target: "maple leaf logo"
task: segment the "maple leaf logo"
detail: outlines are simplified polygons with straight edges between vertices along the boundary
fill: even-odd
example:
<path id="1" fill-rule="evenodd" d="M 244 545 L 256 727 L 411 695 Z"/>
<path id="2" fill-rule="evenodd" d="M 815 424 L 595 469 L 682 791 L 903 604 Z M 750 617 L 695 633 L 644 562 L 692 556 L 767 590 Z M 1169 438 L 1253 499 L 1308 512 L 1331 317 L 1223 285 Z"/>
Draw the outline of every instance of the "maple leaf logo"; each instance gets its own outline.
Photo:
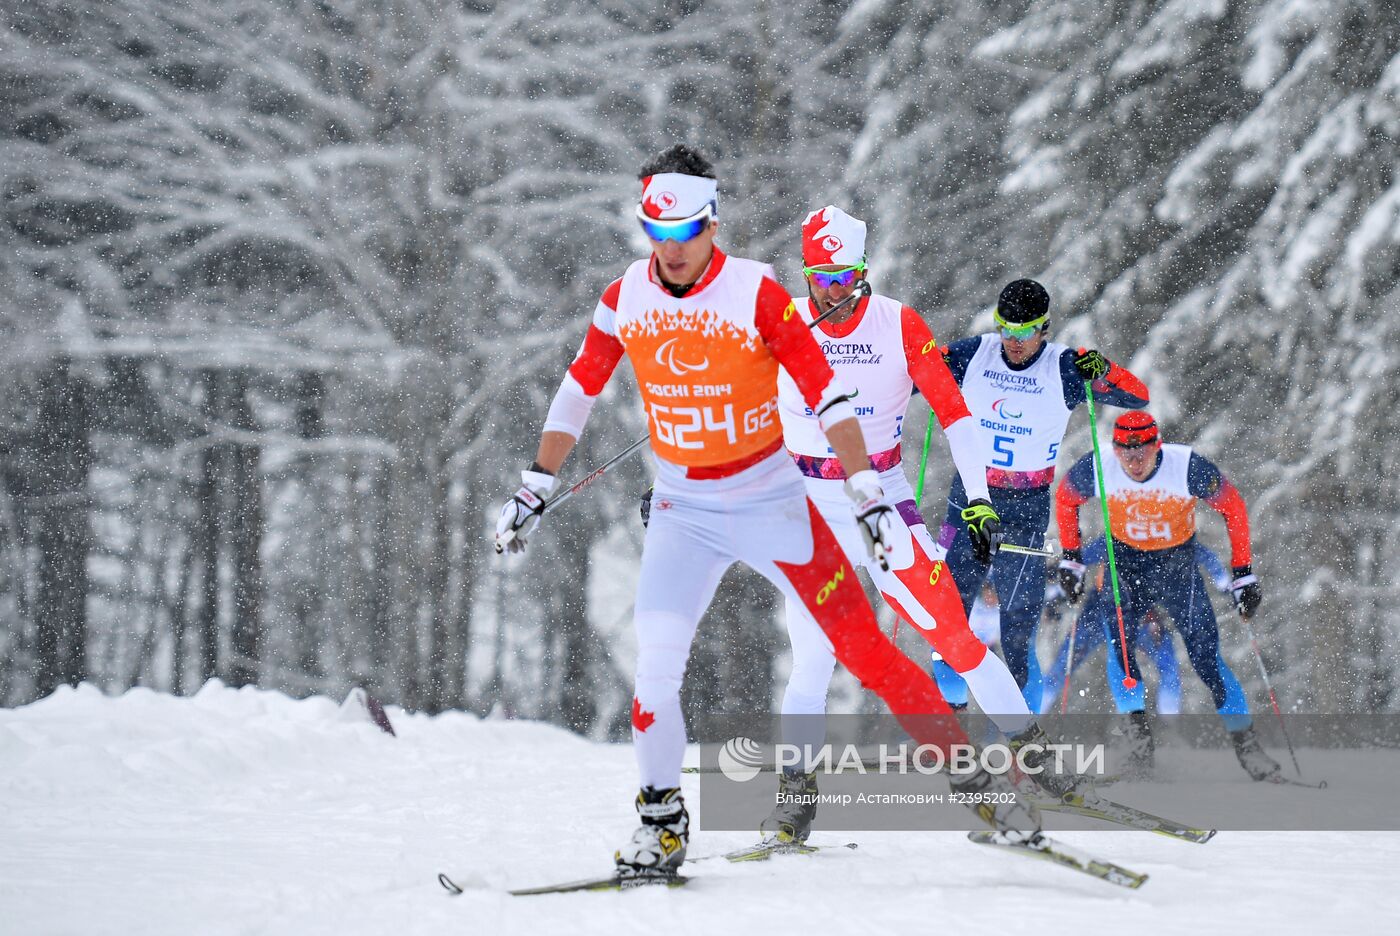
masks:
<path id="1" fill-rule="evenodd" d="M 655 722 L 655 716 L 653 712 L 643 710 L 639 700 L 634 697 L 632 708 L 632 724 L 635 730 L 641 733 L 645 733 Z"/>

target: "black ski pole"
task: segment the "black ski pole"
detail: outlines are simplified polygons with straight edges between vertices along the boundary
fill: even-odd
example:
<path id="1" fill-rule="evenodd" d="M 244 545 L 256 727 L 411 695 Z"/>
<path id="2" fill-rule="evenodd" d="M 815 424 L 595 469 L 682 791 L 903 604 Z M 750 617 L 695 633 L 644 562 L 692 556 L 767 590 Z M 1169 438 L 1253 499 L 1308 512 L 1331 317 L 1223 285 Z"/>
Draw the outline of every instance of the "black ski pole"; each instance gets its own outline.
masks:
<path id="1" fill-rule="evenodd" d="M 1302 778 L 1301 769 L 1283 717 L 1268 673 L 1253 629 L 1248 619 L 1241 612 L 1239 616 L 1251 645 L 1274 712 L 1278 718 L 1297 775 Z"/>
<path id="2" fill-rule="evenodd" d="M 640 438 L 618 454 L 600 466 L 567 489 L 545 503 L 541 510 L 541 515 L 547 514 L 595 481 L 616 465 L 644 446 L 650 439 L 649 435 Z"/>

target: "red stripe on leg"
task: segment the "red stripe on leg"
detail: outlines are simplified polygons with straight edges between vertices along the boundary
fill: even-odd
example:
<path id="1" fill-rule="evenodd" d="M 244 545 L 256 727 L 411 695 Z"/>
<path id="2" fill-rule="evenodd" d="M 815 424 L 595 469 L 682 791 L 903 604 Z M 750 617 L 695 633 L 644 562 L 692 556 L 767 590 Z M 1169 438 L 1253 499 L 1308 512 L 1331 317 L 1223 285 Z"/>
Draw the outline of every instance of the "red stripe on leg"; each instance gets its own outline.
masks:
<path id="1" fill-rule="evenodd" d="M 925 630 L 917 625 L 914 620 L 895 597 L 882 592 L 884 598 L 902 619 L 910 623 L 939 654 L 952 669 L 959 673 L 964 673 L 976 668 L 984 659 L 989 650 L 972 632 L 963 614 L 960 628 L 955 621 L 949 627 L 949 618 L 934 615 L 939 626 L 933 630 Z M 957 613 L 962 614 L 960 601 Z"/>
<path id="2" fill-rule="evenodd" d="M 806 564 L 774 563 L 794 586 L 800 599 L 832 643 L 836 657 L 867 688 L 879 695 L 914 739 L 922 744 L 934 744 L 946 750 L 950 744 L 968 744 L 967 738 L 929 674 L 903 654 L 883 635 L 853 568 L 846 559 L 833 533 L 809 499 L 809 515 L 814 546 L 812 559 Z"/>
<path id="3" fill-rule="evenodd" d="M 913 545 L 915 560 L 911 566 L 893 573 L 937 624 L 933 630 L 924 630 L 894 597 L 882 592 L 885 599 L 905 620 L 915 627 L 954 670 L 961 673 L 974 669 L 985 657 L 987 649 L 972 631 L 951 573 L 944 561 L 930 558 L 915 537 Z"/>

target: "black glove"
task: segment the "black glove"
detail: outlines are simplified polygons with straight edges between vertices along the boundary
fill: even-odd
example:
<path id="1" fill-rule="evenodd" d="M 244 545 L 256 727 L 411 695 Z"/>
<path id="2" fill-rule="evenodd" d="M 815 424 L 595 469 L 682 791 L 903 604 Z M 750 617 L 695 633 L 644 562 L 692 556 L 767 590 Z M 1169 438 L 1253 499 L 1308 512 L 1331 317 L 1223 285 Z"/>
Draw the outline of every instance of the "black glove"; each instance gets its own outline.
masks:
<path id="1" fill-rule="evenodd" d="M 652 500 L 654 488 L 649 487 L 641 499 L 640 504 L 640 512 L 642 523 L 644 528 L 648 527 L 651 510 Z"/>
<path id="2" fill-rule="evenodd" d="M 1065 549 L 1059 562 L 1057 572 L 1059 584 L 1067 599 L 1071 603 L 1075 603 L 1083 596 L 1086 567 L 1082 560 L 1081 549 Z"/>
<path id="3" fill-rule="evenodd" d="M 1112 366 L 1106 357 L 1097 350 L 1091 349 L 1079 353 L 1074 360 L 1074 366 L 1084 380 L 1097 380 L 1106 377 Z"/>
<path id="4" fill-rule="evenodd" d="M 961 518 L 967 525 L 967 531 L 970 538 L 974 557 L 981 563 L 990 564 L 997 555 L 1002 539 L 999 516 L 987 499 L 979 498 L 971 501 L 967 507 L 961 511 Z"/>
<path id="5" fill-rule="evenodd" d="M 1230 586 L 1231 595 L 1236 609 L 1242 618 L 1250 619 L 1257 610 L 1262 600 L 1262 593 L 1257 576 L 1252 573 L 1251 565 L 1233 567 L 1235 577 Z"/>

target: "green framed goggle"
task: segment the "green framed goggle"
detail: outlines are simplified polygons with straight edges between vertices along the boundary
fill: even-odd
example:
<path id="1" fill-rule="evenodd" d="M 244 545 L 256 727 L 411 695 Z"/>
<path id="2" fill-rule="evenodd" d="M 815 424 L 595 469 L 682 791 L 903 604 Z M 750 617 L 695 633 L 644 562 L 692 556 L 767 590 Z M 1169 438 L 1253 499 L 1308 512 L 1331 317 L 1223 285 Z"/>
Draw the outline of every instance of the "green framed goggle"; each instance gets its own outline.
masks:
<path id="1" fill-rule="evenodd" d="M 998 309 L 994 309 L 993 318 L 1003 337 L 1019 340 L 1023 340 L 1030 337 L 1034 332 L 1045 327 L 1048 320 L 1048 314 L 1026 323 L 1010 323 L 1002 318 Z"/>
<path id="2" fill-rule="evenodd" d="M 850 286 L 865 270 L 867 266 L 863 263 L 837 270 L 822 270 L 811 267 L 803 267 L 804 275 L 811 278 L 819 288 L 829 288 L 835 285 Z"/>

